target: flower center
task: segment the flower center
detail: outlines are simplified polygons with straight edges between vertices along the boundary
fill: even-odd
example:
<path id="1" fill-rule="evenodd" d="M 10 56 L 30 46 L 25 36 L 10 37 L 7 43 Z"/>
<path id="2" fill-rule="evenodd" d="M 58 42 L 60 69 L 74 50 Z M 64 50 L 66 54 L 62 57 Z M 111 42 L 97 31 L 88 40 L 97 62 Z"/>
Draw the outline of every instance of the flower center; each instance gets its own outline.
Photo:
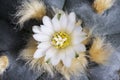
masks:
<path id="1" fill-rule="evenodd" d="M 53 35 L 52 39 L 52 43 L 56 48 L 60 49 L 65 48 L 70 45 L 70 37 L 67 33 L 63 32 L 57 32 Z"/>

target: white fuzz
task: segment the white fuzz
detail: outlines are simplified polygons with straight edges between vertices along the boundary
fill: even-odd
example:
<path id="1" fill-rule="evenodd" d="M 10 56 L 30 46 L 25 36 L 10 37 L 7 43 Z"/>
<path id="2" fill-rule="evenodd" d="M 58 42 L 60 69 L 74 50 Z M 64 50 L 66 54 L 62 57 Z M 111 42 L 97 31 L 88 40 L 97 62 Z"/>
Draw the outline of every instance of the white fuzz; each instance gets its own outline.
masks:
<path id="1" fill-rule="evenodd" d="M 42 17 L 46 14 L 46 7 L 42 1 L 34 0 L 26 0 L 28 1 L 23 1 L 20 7 L 19 8 L 18 12 L 16 13 L 16 17 L 20 18 L 19 19 L 18 24 L 20 24 L 21 26 L 25 23 L 24 22 L 30 19 L 35 19 L 39 20 L 43 18 Z"/>
<path id="2" fill-rule="evenodd" d="M 93 6 L 95 9 L 97 13 L 101 14 L 108 9 L 112 7 L 115 1 L 116 0 L 95 0 Z"/>
<path id="3" fill-rule="evenodd" d="M 3 73 L 9 65 L 9 61 L 7 56 L 1 56 L 0 59 L 0 75 L 3 74 Z"/>

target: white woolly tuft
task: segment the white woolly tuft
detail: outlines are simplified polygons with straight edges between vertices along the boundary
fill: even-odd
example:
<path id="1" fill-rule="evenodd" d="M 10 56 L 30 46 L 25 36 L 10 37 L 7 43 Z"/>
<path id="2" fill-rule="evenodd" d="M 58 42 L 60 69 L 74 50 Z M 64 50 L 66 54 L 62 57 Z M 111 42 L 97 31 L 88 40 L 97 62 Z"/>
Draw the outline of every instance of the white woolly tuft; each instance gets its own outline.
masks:
<path id="1" fill-rule="evenodd" d="M 93 6 L 97 12 L 97 13 L 101 14 L 102 13 L 106 10 L 112 7 L 112 6 L 115 1 L 116 0 L 95 0 Z"/>
<path id="2" fill-rule="evenodd" d="M 34 19 L 41 20 L 42 18 L 46 13 L 46 7 L 42 1 L 34 0 L 26 0 L 28 1 L 23 1 L 20 7 L 19 8 L 19 9 L 16 14 L 16 17 L 19 18 L 18 23 L 19 24 L 22 26 L 24 23 L 26 21 L 30 19 Z"/>
<path id="3" fill-rule="evenodd" d="M 44 61 L 44 57 L 43 57 L 39 59 L 35 59 L 34 60 L 33 55 L 37 48 L 37 43 L 36 45 L 37 42 L 32 38 L 31 38 L 28 43 L 26 47 L 23 51 L 22 50 L 20 55 L 19 58 L 22 59 L 26 61 L 26 65 L 29 65 L 29 68 L 39 73 L 40 72 L 48 71 L 47 72 L 52 76 L 50 77 L 54 76 L 53 66 L 49 64 L 48 64 Z"/>
<path id="4" fill-rule="evenodd" d="M 0 75 L 4 74 L 3 73 L 9 65 L 9 61 L 7 56 L 1 56 L 0 59 Z"/>

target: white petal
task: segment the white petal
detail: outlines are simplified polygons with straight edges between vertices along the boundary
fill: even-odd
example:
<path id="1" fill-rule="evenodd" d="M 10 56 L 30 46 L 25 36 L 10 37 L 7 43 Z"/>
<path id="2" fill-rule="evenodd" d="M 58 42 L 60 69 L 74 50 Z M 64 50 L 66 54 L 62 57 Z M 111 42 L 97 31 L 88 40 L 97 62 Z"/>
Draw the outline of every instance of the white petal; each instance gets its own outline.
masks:
<path id="1" fill-rule="evenodd" d="M 68 47 L 66 50 L 66 56 L 70 58 L 74 58 L 75 56 L 75 52 L 73 48 L 74 47 Z"/>
<path id="2" fill-rule="evenodd" d="M 67 67 L 70 67 L 72 60 L 75 56 L 75 51 L 71 48 L 73 47 L 70 47 L 67 49 L 66 50 L 64 53 L 65 57 L 64 55 L 62 59 L 64 65 Z"/>
<path id="3" fill-rule="evenodd" d="M 76 32 L 78 31 L 75 32 L 71 35 L 78 37 L 86 37 L 86 33 L 82 32 Z"/>
<path id="4" fill-rule="evenodd" d="M 41 31 L 46 34 L 48 35 L 52 35 L 54 32 L 53 28 L 45 26 L 46 25 L 41 25 Z"/>
<path id="5" fill-rule="evenodd" d="M 71 12 L 69 15 L 69 20 L 70 22 L 75 24 L 76 20 L 76 16 L 74 12 Z"/>
<path id="6" fill-rule="evenodd" d="M 73 47 L 75 51 L 79 54 L 81 52 L 87 51 L 86 50 L 86 49 L 85 45 L 81 44 L 77 44 L 79 45 L 74 45 Z"/>
<path id="7" fill-rule="evenodd" d="M 67 57 L 65 64 L 66 67 L 70 67 L 72 62 L 72 59 L 68 58 Z"/>
<path id="8" fill-rule="evenodd" d="M 46 61 L 52 57 L 55 56 L 56 52 L 57 54 L 57 50 L 52 47 L 50 48 L 49 48 L 45 54 L 45 61 Z"/>
<path id="9" fill-rule="evenodd" d="M 33 30 L 34 33 L 40 33 L 41 31 L 40 30 L 40 26 L 33 26 L 32 30 Z"/>
<path id="10" fill-rule="evenodd" d="M 75 25 L 75 24 L 69 22 L 69 23 L 66 29 L 69 34 L 72 33 L 73 29 L 74 31 Z"/>
<path id="11" fill-rule="evenodd" d="M 71 35 L 72 37 L 72 41 L 73 45 L 81 43 L 82 41 L 86 39 L 86 33 L 82 32 L 82 27 L 78 26 L 80 27 L 76 27 L 74 31 L 73 31 Z"/>
<path id="12" fill-rule="evenodd" d="M 58 64 L 60 61 L 60 59 L 58 55 L 57 56 L 57 52 L 56 55 L 51 58 L 51 62 L 53 66 L 54 64 L 54 66 Z"/>
<path id="13" fill-rule="evenodd" d="M 65 58 L 66 54 L 66 50 L 60 50 L 58 53 L 59 58 L 62 60 Z"/>
<path id="14" fill-rule="evenodd" d="M 74 12 L 71 12 L 68 17 L 68 21 L 69 19 L 67 29 L 70 34 L 74 29 L 75 27 L 76 17 Z"/>
<path id="15" fill-rule="evenodd" d="M 60 18 L 60 21 L 61 29 L 65 30 L 67 26 L 67 20 L 68 22 L 66 14 L 62 14 Z"/>
<path id="16" fill-rule="evenodd" d="M 37 59 L 42 57 L 44 54 L 43 52 L 45 51 L 42 49 L 37 49 L 36 52 L 35 52 L 33 57 Z"/>
<path id="17" fill-rule="evenodd" d="M 86 39 L 86 37 L 84 36 L 72 36 L 72 45 L 80 44 L 80 43 Z"/>
<path id="18" fill-rule="evenodd" d="M 35 40 L 40 42 L 43 41 L 49 41 L 50 39 L 50 37 L 44 34 L 34 34 L 33 37 Z"/>
<path id="19" fill-rule="evenodd" d="M 82 31 L 82 27 L 80 26 L 75 26 L 75 28 L 74 32 L 81 32 Z"/>
<path id="20" fill-rule="evenodd" d="M 57 33 L 58 30 L 59 32 L 61 28 L 60 23 L 57 16 L 58 16 L 58 14 L 54 16 L 52 20 L 52 23 L 54 27 L 54 29 Z"/>
<path id="21" fill-rule="evenodd" d="M 67 49 L 66 51 L 61 52 L 60 56 L 61 54 L 61 58 L 63 63 L 66 67 L 70 67 L 72 59 L 73 59 L 74 56 L 75 58 L 75 53 L 72 48 L 72 50 L 69 49 L 71 48 Z"/>
<path id="22" fill-rule="evenodd" d="M 66 67 L 70 67 L 71 65 L 72 59 L 67 57 L 65 59 L 64 57 L 63 63 Z"/>
<path id="23" fill-rule="evenodd" d="M 51 19 L 49 17 L 45 16 L 43 18 L 43 23 L 44 25 L 52 28 L 53 27 L 51 21 Z"/>
<path id="24" fill-rule="evenodd" d="M 48 42 L 42 42 L 36 47 L 44 49 L 47 49 L 52 45 Z"/>

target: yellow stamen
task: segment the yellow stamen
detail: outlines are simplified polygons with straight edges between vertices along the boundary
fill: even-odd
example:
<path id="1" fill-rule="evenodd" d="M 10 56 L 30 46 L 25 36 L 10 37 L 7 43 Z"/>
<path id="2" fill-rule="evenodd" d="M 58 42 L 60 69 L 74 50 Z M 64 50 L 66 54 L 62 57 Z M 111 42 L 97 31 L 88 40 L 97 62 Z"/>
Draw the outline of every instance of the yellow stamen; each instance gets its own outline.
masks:
<path id="1" fill-rule="evenodd" d="M 60 49 L 65 48 L 70 45 L 70 37 L 67 33 L 63 32 L 56 32 L 53 36 L 51 41 L 52 41 L 53 46 L 56 46 L 54 47 Z"/>

